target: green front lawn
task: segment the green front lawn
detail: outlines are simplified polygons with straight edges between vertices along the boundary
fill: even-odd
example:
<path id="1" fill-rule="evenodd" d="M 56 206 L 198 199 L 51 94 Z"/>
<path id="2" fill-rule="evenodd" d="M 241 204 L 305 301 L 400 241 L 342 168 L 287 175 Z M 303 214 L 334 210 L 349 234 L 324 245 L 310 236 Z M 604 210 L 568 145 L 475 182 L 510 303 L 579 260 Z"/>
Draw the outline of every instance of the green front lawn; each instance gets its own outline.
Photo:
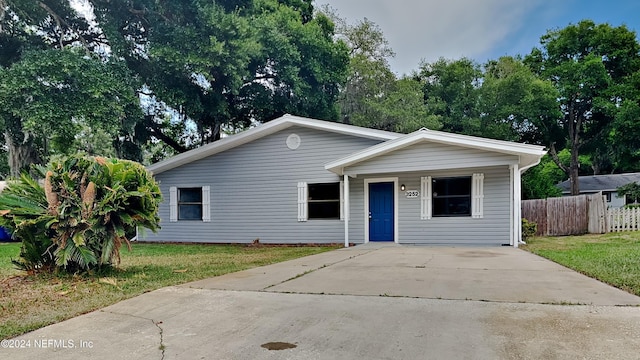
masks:
<path id="1" fill-rule="evenodd" d="M 125 249 L 121 250 L 122 262 L 119 268 L 90 276 L 73 276 L 69 275 L 58 277 L 43 275 L 29 276 L 13 268 L 10 259 L 18 257 L 20 244 L 0 244 L 0 339 L 12 337 L 54 323 L 89 312 L 162 287 L 179 284 L 314 254 L 334 249 L 337 247 L 256 247 L 231 245 L 134 244 L 131 253 Z"/>
<path id="2" fill-rule="evenodd" d="M 640 296 L 640 232 L 620 232 L 622 233 L 593 234 L 578 236 L 554 237 L 541 237 L 529 239 L 523 248 L 567 267 L 636 295 Z"/>
<path id="3" fill-rule="evenodd" d="M 20 243 L 0 243 L 0 279 L 7 276 L 20 274 L 18 270 L 17 271 L 11 262 L 11 259 L 17 259 L 20 252 Z"/>

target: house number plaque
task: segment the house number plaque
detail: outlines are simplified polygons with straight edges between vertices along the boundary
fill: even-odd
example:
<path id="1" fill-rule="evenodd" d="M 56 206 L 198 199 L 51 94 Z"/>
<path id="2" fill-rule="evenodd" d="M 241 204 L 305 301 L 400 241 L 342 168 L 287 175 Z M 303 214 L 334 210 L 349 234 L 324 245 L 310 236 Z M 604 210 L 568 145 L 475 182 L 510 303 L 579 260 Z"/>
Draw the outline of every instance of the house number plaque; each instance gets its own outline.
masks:
<path id="1" fill-rule="evenodd" d="M 417 190 L 407 190 L 405 193 L 406 198 L 415 198 L 419 197 L 419 191 Z"/>

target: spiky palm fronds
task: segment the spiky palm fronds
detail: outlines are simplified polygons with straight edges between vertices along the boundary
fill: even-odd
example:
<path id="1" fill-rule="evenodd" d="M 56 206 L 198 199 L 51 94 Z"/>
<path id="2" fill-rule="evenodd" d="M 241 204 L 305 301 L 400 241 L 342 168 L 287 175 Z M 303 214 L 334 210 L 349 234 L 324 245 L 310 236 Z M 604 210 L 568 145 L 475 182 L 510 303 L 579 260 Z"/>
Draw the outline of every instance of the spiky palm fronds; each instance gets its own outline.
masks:
<path id="1" fill-rule="evenodd" d="M 45 267 L 39 257 L 45 258 L 47 266 L 51 264 L 68 271 L 86 270 L 120 262 L 119 250 L 123 243 L 131 246 L 126 234 L 135 232 L 136 226 L 143 226 L 154 231 L 158 228 L 159 218 L 157 213 L 161 195 L 158 185 L 141 164 L 123 160 L 73 156 L 58 162 L 52 162 L 48 168 L 43 187 L 27 175 L 23 175 L 19 181 L 11 183 L 0 197 L 0 225 L 5 225 L 16 237 L 30 244 L 22 247 L 30 252 L 22 257 L 22 262 L 32 270 Z"/>

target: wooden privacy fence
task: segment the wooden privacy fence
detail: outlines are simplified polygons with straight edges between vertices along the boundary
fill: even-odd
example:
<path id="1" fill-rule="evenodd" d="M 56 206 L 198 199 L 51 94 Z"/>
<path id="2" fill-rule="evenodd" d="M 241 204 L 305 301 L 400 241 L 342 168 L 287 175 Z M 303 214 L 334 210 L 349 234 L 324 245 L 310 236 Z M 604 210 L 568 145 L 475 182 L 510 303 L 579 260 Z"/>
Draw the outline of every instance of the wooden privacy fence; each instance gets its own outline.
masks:
<path id="1" fill-rule="evenodd" d="M 607 221 L 606 214 L 606 201 L 600 192 L 596 194 L 532 200 L 528 200 L 522 201 L 522 217 L 537 224 L 537 236 L 551 236 L 574 235 L 589 233 L 604 233 L 607 229 L 606 225 Z"/>
<path id="2" fill-rule="evenodd" d="M 628 231 L 640 231 L 640 208 L 636 207 L 637 208 L 623 208 L 609 209 L 607 213 L 607 232 Z"/>

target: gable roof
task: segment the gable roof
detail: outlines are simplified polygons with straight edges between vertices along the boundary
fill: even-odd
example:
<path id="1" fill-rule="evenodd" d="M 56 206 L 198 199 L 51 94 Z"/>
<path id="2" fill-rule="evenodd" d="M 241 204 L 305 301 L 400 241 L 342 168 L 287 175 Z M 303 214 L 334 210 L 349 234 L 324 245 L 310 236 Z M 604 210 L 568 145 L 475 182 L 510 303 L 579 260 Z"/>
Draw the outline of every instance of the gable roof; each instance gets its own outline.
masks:
<path id="1" fill-rule="evenodd" d="M 151 165 L 146 168 L 154 174 L 158 174 L 169 170 L 207 157 L 233 148 L 253 141 L 293 126 L 298 126 L 360 137 L 386 141 L 403 136 L 397 133 L 332 122 L 300 117 L 287 114 L 281 117 L 260 125 L 256 127 L 214 142 L 180 154 Z"/>
<path id="2" fill-rule="evenodd" d="M 579 176 L 579 182 L 580 192 L 615 191 L 616 191 L 618 187 L 634 182 L 640 183 L 640 173 L 627 173 L 623 174 L 594 175 L 590 176 Z M 555 186 L 560 188 L 563 193 L 570 193 L 570 180 L 564 181 Z"/>
<path id="3" fill-rule="evenodd" d="M 412 145 L 424 142 L 438 143 L 507 154 L 518 156 L 520 167 L 525 168 L 537 164 L 542 156 L 547 152 L 540 146 L 477 137 L 430 130 L 424 128 L 417 131 L 371 147 L 324 165 L 326 169 L 338 174 L 342 174 L 344 168 Z"/>

